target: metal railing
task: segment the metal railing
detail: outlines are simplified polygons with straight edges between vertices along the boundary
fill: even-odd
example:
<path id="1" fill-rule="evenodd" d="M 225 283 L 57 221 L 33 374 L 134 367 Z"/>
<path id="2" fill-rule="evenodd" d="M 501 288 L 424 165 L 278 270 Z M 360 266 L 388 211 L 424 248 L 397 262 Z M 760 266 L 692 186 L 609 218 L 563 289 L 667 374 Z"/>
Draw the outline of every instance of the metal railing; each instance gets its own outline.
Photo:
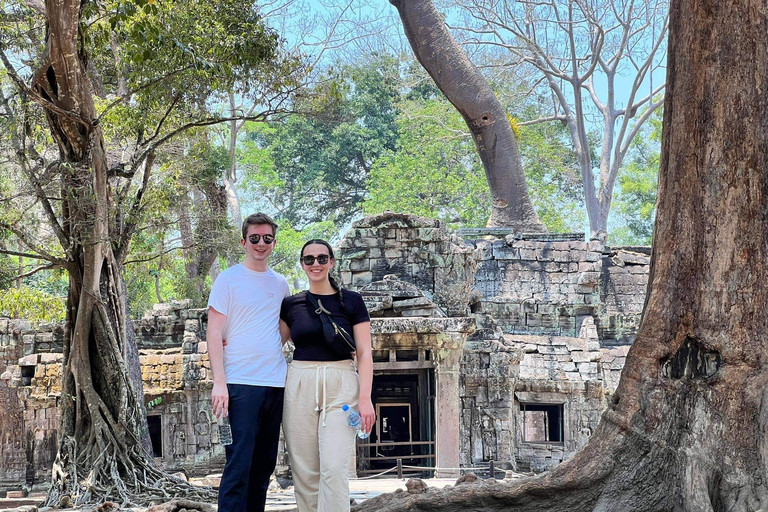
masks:
<path id="1" fill-rule="evenodd" d="M 404 479 L 407 473 L 420 472 L 418 473 L 431 472 L 433 477 L 435 473 L 446 472 L 469 472 L 473 473 L 479 477 L 487 479 L 496 478 L 496 469 L 494 460 L 488 461 L 488 465 L 454 468 L 415 466 L 403 464 L 403 460 L 409 459 L 408 458 L 396 458 L 396 465 L 383 471 L 375 470 L 366 470 L 358 471 L 358 473 L 367 473 L 367 476 L 360 476 L 353 480 L 364 480 L 376 478 L 396 471 L 396 479 Z"/>

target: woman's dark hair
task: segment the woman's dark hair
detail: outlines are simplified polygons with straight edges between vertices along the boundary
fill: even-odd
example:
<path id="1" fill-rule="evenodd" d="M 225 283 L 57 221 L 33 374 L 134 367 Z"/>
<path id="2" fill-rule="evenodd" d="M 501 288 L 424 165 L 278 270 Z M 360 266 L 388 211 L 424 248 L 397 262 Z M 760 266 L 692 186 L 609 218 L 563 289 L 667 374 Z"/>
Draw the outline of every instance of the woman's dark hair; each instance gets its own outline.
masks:
<path id="1" fill-rule="evenodd" d="M 309 239 L 302 247 L 300 253 L 300 261 L 303 257 L 305 248 L 310 245 L 317 244 L 325 246 L 328 250 L 329 257 L 334 260 L 335 260 L 333 249 L 329 242 L 325 240 L 321 239 Z M 331 285 L 339 294 L 340 303 L 343 310 L 344 308 L 343 297 L 342 290 L 340 286 L 334 278 L 329 273 L 328 275 L 329 281 Z"/>

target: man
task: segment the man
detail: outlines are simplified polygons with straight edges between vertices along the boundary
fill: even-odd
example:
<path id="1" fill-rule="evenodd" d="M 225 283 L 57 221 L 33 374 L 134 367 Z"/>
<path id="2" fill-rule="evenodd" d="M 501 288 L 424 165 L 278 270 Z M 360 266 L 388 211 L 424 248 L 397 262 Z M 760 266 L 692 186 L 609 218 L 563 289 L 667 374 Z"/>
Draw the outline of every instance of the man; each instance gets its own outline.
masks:
<path id="1" fill-rule="evenodd" d="M 245 219 L 242 228 L 242 244 L 246 253 L 245 261 L 220 273 L 213 286 L 209 300 L 207 342 L 214 383 L 212 394 L 213 413 L 219 417 L 228 414 L 232 430 L 233 444 L 226 446 L 226 462 L 219 490 L 218 511 L 223 512 L 264 512 L 269 480 L 276 463 L 287 365 L 282 352 L 282 341 L 279 329 L 279 316 L 282 300 L 290 294 L 286 278 L 268 268 L 268 259 L 275 246 L 277 225 L 267 214 L 256 213 Z M 227 339 L 225 352 L 222 339 Z"/>

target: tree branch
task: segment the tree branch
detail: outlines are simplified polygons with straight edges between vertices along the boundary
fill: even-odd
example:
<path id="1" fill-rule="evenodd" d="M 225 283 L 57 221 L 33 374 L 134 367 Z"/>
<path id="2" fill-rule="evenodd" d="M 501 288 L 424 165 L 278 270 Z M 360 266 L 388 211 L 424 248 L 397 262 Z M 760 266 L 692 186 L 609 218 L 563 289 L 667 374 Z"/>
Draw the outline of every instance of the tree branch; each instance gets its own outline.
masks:
<path id="1" fill-rule="evenodd" d="M 64 265 L 61 265 L 53 263 L 49 263 L 47 264 L 38 266 L 33 269 L 29 271 L 0 281 L 4 283 L 9 282 L 31 276 L 41 271 L 51 269 L 60 268 L 64 268 Z"/>
<path id="2" fill-rule="evenodd" d="M 517 125 L 520 126 L 526 126 L 539 124 L 552 121 L 566 121 L 567 117 L 563 115 L 556 115 L 552 116 L 523 122 L 518 122 Z"/>
<path id="3" fill-rule="evenodd" d="M 145 166 L 142 184 L 135 197 L 132 205 L 127 216 L 127 222 L 122 230 L 118 244 L 115 250 L 115 257 L 117 261 L 121 261 L 126 257 L 131 238 L 137 227 L 140 215 L 143 197 L 146 191 L 155 157 L 155 152 L 151 151 L 145 160 Z"/>
<path id="4" fill-rule="evenodd" d="M 190 245 L 173 247 L 145 258 L 139 258 L 125 261 L 123 264 L 126 265 L 135 263 L 139 263 L 151 261 L 159 258 L 171 252 L 179 250 L 186 250 L 194 247 L 194 244 Z"/>
<path id="5" fill-rule="evenodd" d="M 54 257 L 46 254 L 34 253 L 29 253 L 0 248 L 0 254 L 5 254 L 11 256 L 15 256 L 39 260 L 44 260 L 49 262 L 54 265 L 62 267 L 66 264 L 65 260 Z"/>

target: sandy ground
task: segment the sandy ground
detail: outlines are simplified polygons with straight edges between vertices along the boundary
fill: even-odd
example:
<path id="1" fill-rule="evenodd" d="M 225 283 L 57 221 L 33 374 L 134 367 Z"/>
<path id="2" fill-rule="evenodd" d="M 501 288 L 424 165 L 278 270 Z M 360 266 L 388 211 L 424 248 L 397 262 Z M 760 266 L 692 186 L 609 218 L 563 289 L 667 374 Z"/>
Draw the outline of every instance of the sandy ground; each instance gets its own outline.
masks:
<path id="1" fill-rule="evenodd" d="M 359 503 L 371 498 L 400 489 L 405 490 L 405 484 L 408 479 L 372 479 L 368 480 L 350 480 L 350 497 Z M 285 511 L 295 509 L 295 499 L 292 486 L 283 490 L 269 493 L 267 501 L 266 511 Z M 456 478 L 448 479 L 429 479 L 423 480 L 431 487 L 436 487 L 441 488 L 447 485 L 454 485 Z"/>
<path id="2" fill-rule="evenodd" d="M 405 489 L 406 479 L 388 479 L 381 478 L 364 480 L 356 479 L 350 481 L 350 497 L 360 502 L 370 499 L 384 493 L 392 492 L 398 489 Z M 295 509 L 296 504 L 292 486 L 285 489 L 274 489 L 269 491 L 266 511 L 286 511 Z M 36 505 L 44 499 L 45 495 L 37 493 L 22 499 L 14 499 L 0 498 L 0 511 L 17 511 L 34 512 L 38 510 Z M 441 488 L 455 483 L 456 478 L 444 479 L 437 478 L 424 480 L 429 486 Z M 145 512 L 144 508 L 123 509 L 121 510 L 136 512 Z M 43 511 L 52 509 L 39 509 Z"/>

